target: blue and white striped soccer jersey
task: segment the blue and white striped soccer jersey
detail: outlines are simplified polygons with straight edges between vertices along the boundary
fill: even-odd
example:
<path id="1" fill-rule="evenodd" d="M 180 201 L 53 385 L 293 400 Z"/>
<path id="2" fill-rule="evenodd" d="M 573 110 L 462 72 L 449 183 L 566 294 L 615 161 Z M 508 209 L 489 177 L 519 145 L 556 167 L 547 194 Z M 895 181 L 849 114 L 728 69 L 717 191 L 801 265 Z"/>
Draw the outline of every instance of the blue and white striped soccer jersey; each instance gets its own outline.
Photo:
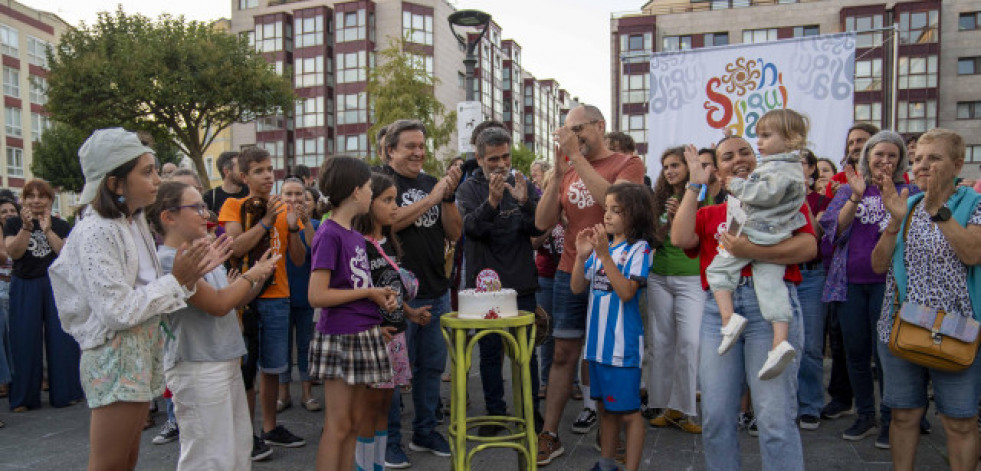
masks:
<path id="1" fill-rule="evenodd" d="M 643 355 L 643 338 L 644 334 L 638 299 L 641 290 L 639 289 L 633 298 L 623 302 L 616 293 L 609 281 L 606 270 L 593 252 L 585 264 L 585 276 L 590 288 L 584 359 L 607 365 L 621 367 L 640 367 Z M 638 240 L 632 244 L 624 242 L 610 248 L 612 259 L 616 262 L 618 270 L 627 278 L 640 283 L 641 289 L 645 286 L 652 259 L 651 248 L 645 240 Z"/>

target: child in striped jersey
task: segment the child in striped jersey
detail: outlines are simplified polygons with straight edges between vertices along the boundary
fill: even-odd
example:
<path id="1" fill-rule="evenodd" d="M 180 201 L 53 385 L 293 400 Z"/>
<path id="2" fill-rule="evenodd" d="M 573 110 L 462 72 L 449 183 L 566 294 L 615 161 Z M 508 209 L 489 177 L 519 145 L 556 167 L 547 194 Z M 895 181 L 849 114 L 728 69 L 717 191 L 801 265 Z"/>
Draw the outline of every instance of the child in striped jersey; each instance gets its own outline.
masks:
<path id="1" fill-rule="evenodd" d="M 584 359 L 588 361 L 592 398 L 596 400 L 601 414 L 601 457 L 592 470 L 608 471 L 617 469 L 614 458 L 621 422 L 626 428 L 626 469 L 632 471 L 639 468 L 646 426 L 640 412 L 640 388 L 644 333 L 637 295 L 646 282 L 652 257 L 652 249 L 648 242 L 653 236 L 653 218 L 650 210 L 652 202 L 650 189 L 642 185 L 631 183 L 618 183 L 609 187 L 606 193 L 604 223 L 583 229 L 576 237 L 577 254 L 571 280 L 571 290 L 578 294 L 589 288 L 589 301 Z"/>

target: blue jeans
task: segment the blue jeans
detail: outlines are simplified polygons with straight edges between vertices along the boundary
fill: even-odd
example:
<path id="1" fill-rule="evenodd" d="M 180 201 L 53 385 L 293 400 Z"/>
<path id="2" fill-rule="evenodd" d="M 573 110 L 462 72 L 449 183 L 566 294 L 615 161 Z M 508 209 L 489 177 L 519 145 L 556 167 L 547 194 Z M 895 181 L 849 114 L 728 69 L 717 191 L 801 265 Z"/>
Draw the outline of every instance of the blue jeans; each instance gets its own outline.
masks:
<path id="1" fill-rule="evenodd" d="M 9 349 L 8 328 L 9 298 L 0 298 L 0 385 L 4 385 L 11 382 L 11 372 L 8 358 L 10 355 Z"/>
<path id="2" fill-rule="evenodd" d="M 291 307 L 290 312 L 290 321 L 288 333 L 289 337 L 288 350 L 288 360 L 293 349 L 294 341 L 296 342 L 296 365 L 299 372 L 299 378 L 301 382 L 310 381 L 308 363 L 308 356 L 309 346 L 313 330 L 313 309 L 309 307 Z M 287 384 L 291 382 L 292 378 L 292 369 L 289 364 L 287 370 L 280 374 L 280 384 Z"/>
<path id="3" fill-rule="evenodd" d="M 876 368 L 875 373 L 880 379 L 880 385 L 884 384 L 881 365 L 877 351 L 877 323 L 880 317 L 885 288 L 885 283 L 867 284 L 848 284 L 846 301 L 837 303 L 838 318 L 841 325 L 849 379 L 855 398 L 858 415 L 875 416 L 874 380 L 871 360 L 875 360 Z M 880 403 L 880 413 L 882 426 L 887 427 L 891 420 L 891 410 L 885 405 Z M 883 390 L 880 386 L 880 399 Z"/>
<path id="4" fill-rule="evenodd" d="M 279 374 L 289 370 L 289 342 L 288 338 L 290 319 L 290 298 L 262 298 L 256 300 L 255 304 L 259 315 L 259 368 L 261 372 L 268 374 Z"/>
<path id="5" fill-rule="evenodd" d="M 585 336 L 586 323 L 589 295 L 588 290 L 578 294 L 571 293 L 571 273 L 557 270 L 555 274 L 553 289 L 553 334 L 555 338 L 575 340 L 582 340 Z"/>
<path id="6" fill-rule="evenodd" d="M 412 396 L 415 412 L 415 417 L 412 424 L 414 433 L 424 436 L 431 434 L 437 424 L 435 414 L 440 392 L 441 375 L 445 367 L 447 348 L 440 329 L 440 317 L 451 310 L 449 291 L 437 298 L 409 300 L 409 305 L 416 308 L 430 304 L 432 317 L 431 322 L 424 327 L 409 321 L 406 333 L 406 338 L 410 362 L 412 366 Z M 390 443 L 398 445 L 401 441 L 401 433 L 400 400 L 393 400 L 389 413 L 388 431 Z M 399 394 L 395 394 L 393 398 L 398 398 Z"/>
<path id="7" fill-rule="evenodd" d="M 748 321 L 741 339 L 724 355 L 719 355 L 716 350 L 721 340 L 721 318 L 714 297 L 707 290 L 700 333 L 700 351 L 699 370 L 702 395 L 703 435 L 706 469 L 712 471 L 736 471 L 741 469 L 739 441 L 736 419 L 740 410 L 740 401 L 744 384 L 748 384 L 752 394 L 753 407 L 756 413 L 763 470 L 800 471 L 804 469 L 801 440 L 795 420 L 797 416 L 797 375 L 799 362 L 795 360 L 780 376 L 770 380 L 759 380 L 757 374 L 763 365 L 772 346 L 773 332 L 772 325 L 762 318 L 753 285 L 750 281 L 741 283 L 733 293 L 734 308 Z M 799 350 L 804 339 L 801 329 L 801 313 L 796 293 L 796 287 L 787 283 L 793 315 L 789 330 L 788 341 Z"/>
<path id="8" fill-rule="evenodd" d="M 883 402 L 898 409 L 915 409 L 928 407 L 928 384 L 932 383 L 937 411 L 944 416 L 959 419 L 975 417 L 978 413 L 978 399 L 981 394 L 981 355 L 976 356 L 974 363 L 966 369 L 958 372 L 950 372 L 927 368 L 893 356 L 887 344 L 877 341 L 878 356 L 886 373 L 886 385 L 884 392 Z"/>
<path id="9" fill-rule="evenodd" d="M 822 292 L 825 282 L 825 275 L 823 267 L 819 267 L 811 270 L 801 270 L 803 280 L 797 289 L 798 298 L 801 308 L 804 336 L 804 344 L 798 376 L 799 389 L 798 393 L 799 415 L 820 416 L 820 412 L 824 404 L 823 379 L 824 335 L 825 330 L 826 304 L 821 301 Z"/>
<path id="10" fill-rule="evenodd" d="M 553 302 L 553 294 L 554 278 L 538 277 L 539 289 L 536 295 L 536 300 L 539 306 L 541 306 L 550 317 L 554 315 L 552 314 Z M 540 380 L 541 384 L 547 384 L 551 365 L 554 354 L 554 340 L 550 331 L 549 335 L 539 348 L 541 361 L 540 370 Z"/>
<path id="11" fill-rule="evenodd" d="M 488 415 L 506 415 L 507 407 L 504 398 L 504 382 L 502 374 L 503 358 L 503 342 L 498 334 L 482 337 L 478 342 L 480 349 L 480 372 L 486 407 Z M 530 364 L 532 388 L 533 410 L 539 411 L 539 402 L 537 393 L 539 386 L 539 378 L 537 353 L 533 350 Z M 518 297 L 517 302 L 519 310 L 533 312 L 536 304 L 535 296 L 530 294 Z"/>

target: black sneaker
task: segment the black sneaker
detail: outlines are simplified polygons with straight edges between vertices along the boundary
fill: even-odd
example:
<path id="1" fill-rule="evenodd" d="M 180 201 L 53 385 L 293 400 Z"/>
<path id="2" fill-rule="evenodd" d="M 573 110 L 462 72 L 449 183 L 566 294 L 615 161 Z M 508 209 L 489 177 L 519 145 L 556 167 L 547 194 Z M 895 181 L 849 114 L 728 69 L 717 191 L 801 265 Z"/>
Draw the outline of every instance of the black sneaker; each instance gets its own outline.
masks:
<path id="1" fill-rule="evenodd" d="M 920 435 L 926 435 L 931 434 L 932 430 L 932 426 L 925 416 L 922 416 L 920 423 Z M 978 418 L 981 420 L 981 417 Z"/>
<path id="2" fill-rule="evenodd" d="M 799 423 L 799 427 L 804 430 L 817 430 L 820 425 L 820 418 L 817 416 L 807 414 L 801 416 L 798 421 Z"/>
<path id="3" fill-rule="evenodd" d="M 835 401 L 831 401 L 823 407 L 820 416 L 821 419 L 830 420 L 836 419 L 846 414 L 850 414 L 852 410 L 851 406 L 847 406 Z"/>
<path id="4" fill-rule="evenodd" d="M 251 454 L 250 461 L 260 461 L 268 459 L 273 452 L 273 451 L 260 437 L 253 435 L 253 448 Z"/>
<path id="5" fill-rule="evenodd" d="M 179 429 L 176 422 L 167 421 L 156 436 L 152 440 L 152 444 L 159 445 L 169 443 L 179 439 Z"/>
<path id="6" fill-rule="evenodd" d="M 759 436 L 759 432 L 756 418 L 754 416 L 749 424 L 747 428 L 747 432 L 750 436 L 754 437 L 758 437 Z"/>
<path id="7" fill-rule="evenodd" d="M 280 424 L 279 426 L 268 432 L 263 432 L 262 438 L 267 444 L 277 446 L 288 447 L 290 448 L 304 446 L 306 442 L 301 438 L 293 434 Z"/>
<path id="8" fill-rule="evenodd" d="M 876 434 L 877 423 L 875 417 L 871 415 L 859 416 L 855 421 L 842 435 L 843 440 L 856 441 L 872 435 Z"/>
<path id="9" fill-rule="evenodd" d="M 874 446 L 879 449 L 883 449 L 886 450 L 890 449 L 889 434 L 889 426 L 881 426 L 879 432 L 879 433 L 875 441 Z"/>
<path id="10" fill-rule="evenodd" d="M 572 426 L 572 431 L 579 434 L 586 434 L 597 424 L 597 414 L 595 410 L 588 408 L 584 408 L 580 413 Z"/>

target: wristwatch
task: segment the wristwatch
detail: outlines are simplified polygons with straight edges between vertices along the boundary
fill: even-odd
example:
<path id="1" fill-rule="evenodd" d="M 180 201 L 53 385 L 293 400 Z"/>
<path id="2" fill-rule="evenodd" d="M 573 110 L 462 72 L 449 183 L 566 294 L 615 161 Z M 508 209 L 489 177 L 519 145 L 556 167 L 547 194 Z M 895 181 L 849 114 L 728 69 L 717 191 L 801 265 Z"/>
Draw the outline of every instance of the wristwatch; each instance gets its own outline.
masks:
<path id="1" fill-rule="evenodd" d="M 240 277 L 246 280 L 251 284 L 251 288 L 253 289 L 258 285 L 258 281 L 253 279 L 246 274 L 248 273 L 241 273 Z"/>
<path id="2" fill-rule="evenodd" d="M 947 207 L 943 206 L 933 215 L 931 215 L 931 222 L 942 222 L 950 220 L 952 216 L 951 210 Z"/>

